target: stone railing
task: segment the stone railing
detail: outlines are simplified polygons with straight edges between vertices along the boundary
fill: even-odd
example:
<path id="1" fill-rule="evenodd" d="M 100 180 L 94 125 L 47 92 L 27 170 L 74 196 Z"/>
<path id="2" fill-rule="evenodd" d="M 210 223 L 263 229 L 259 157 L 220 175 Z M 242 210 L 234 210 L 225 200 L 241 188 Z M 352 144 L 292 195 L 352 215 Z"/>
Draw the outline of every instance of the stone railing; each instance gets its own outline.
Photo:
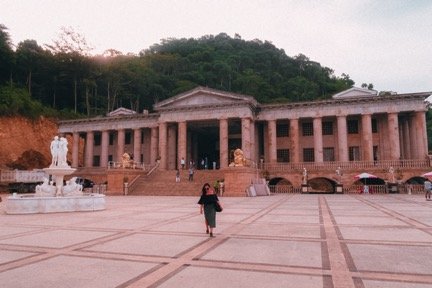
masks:
<path id="1" fill-rule="evenodd" d="M 26 183 L 35 182 L 42 182 L 44 178 L 44 177 L 48 177 L 48 176 L 45 171 L 41 170 L 23 171 L 25 170 L 1 170 L 0 173 L 0 182 L 8 183 L 9 182 L 22 182 Z"/>
<path id="2" fill-rule="evenodd" d="M 109 160 L 107 168 L 110 169 L 137 169 L 147 171 L 149 171 L 155 165 L 146 164 L 138 162 L 133 161 L 123 162 L 125 161 L 120 162 L 110 161 Z"/>
<path id="3" fill-rule="evenodd" d="M 322 162 L 321 163 L 315 162 L 287 163 L 260 163 L 260 169 L 269 171 L 270 172 L 294 172 L 292 171 L 301 172 L 305 168 L 309 171 L 335 170 L 339 168 L 339 167 L 345 171 L 363 169 L 384 169 L 388 170 L 390 166 L 395 169 L 400 168 L 410 169 L 408 168 L 426 168 L 431 167 L 430 161 L 428 158 L 423 160 L 394 160 L 372 161 L 358 161 L 340 162 L 336 161 Z"/>
<path id="4" fill-rule="evenodd" d="M 268 185 L 271 192 L 272 193 L 282 194 L 301 193 L 301 187 L 295 187 L 291 185 Z M 398 186 L 398 193 L 407 194 L 424 194 L 423 185 L 417 184 L 403 184 Z M 388 194 L 390 189 L 385 185 L 368 185 L 369 194 Z M 351 185 L 343 188 L 343 194 L 364 194 L 364 185 Z"/>

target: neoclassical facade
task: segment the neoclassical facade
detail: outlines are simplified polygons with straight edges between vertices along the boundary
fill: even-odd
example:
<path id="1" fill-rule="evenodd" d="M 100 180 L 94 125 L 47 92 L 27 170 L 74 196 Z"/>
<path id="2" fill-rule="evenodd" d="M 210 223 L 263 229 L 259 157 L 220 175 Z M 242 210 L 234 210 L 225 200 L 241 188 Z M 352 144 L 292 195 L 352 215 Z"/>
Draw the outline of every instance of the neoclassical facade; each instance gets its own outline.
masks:
<path id="1" fill-rule="evenodd" d="M 260 104 L 253 97 L 201 87 L 191 90 L 155 104 L 153 113 L 138 113 L 122 108 L 112 112 L 108 116 L 77 120 L 61 121 L 59 127 L 59 133 L 73 135 L 72 148 L 72 167 L 107 167 L 112 163 L 121 162 L 124 152 L 132 155 L 134 161 L 142 165 L 152 165 L 159 160 L 159 169 L 166 170 L 177 169 L 183 157 L 189 164 L 191 160 L 199 166 L 203 158 L 210 168 L 215 161 L 217 168 L 227 168 L 232 160 L 232 151 L 240 147 L 251 165 L 279 163 L 312 163 L 316 164 L 356 162 L 373 162 L 385 160 L 408 160 L 425 159 L 428 154 L 425 113 L 429 106 L 425 100 L 431 93 L 396 94 L 379 96 L 375 91 L 358 88 L 352 88 L 337 94 L 328 100 L 280 104 Z M 79 146 L 84 142 L 84 147 Z"/>

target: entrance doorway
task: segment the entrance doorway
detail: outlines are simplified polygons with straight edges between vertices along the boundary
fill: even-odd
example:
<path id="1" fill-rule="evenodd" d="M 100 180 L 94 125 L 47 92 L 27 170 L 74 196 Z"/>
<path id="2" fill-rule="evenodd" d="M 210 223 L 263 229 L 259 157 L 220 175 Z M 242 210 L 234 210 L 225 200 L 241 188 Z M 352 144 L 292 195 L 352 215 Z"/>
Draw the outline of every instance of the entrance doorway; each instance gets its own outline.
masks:
<path id="1" fill-rule="evenodd" d="M 219 167 L 219 126 L 217 121 L 208 121 L 204 122 L 194 122 L 188 123 L 188 127 L 190 135 L 190 143 L 188 143 L 190 153 L 188 153 L 190 157 L 195 163 L 195 167 L 198 169 L 213 169 L 213 162 L 215 162 L 217 167 Z"/>

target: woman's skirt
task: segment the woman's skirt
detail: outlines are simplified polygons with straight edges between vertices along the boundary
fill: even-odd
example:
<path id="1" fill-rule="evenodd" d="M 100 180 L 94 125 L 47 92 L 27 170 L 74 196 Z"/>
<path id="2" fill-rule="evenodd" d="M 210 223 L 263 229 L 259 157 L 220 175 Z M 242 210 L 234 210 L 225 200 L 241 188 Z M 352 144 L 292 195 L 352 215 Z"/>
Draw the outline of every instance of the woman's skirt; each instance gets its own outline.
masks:
<path id="1" fill-rule="evenodd" d="M 204 214 L 208 225 L 213 228 L 216 227 L 216 211 L 213 203 L 206 205 L 204 205 Z"/>

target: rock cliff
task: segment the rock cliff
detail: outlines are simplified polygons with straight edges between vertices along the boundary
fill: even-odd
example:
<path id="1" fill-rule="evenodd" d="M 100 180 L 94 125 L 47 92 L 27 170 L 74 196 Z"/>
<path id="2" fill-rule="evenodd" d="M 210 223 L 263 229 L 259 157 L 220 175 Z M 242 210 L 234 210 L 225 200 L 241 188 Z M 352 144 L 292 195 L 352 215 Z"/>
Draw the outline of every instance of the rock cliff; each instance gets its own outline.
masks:
<path id="1" fill-rule="evenodd" d="M 58 134 L 58 126 L 55 120 L 42 117 L 36 120 L 32 120 L 21 117 L 0 117 L 0 169 L 25 169 L 44 168 L 48 166 L 51 160 L 51 157 L 49 149 L 50 143 L 53 137 Z"/>

